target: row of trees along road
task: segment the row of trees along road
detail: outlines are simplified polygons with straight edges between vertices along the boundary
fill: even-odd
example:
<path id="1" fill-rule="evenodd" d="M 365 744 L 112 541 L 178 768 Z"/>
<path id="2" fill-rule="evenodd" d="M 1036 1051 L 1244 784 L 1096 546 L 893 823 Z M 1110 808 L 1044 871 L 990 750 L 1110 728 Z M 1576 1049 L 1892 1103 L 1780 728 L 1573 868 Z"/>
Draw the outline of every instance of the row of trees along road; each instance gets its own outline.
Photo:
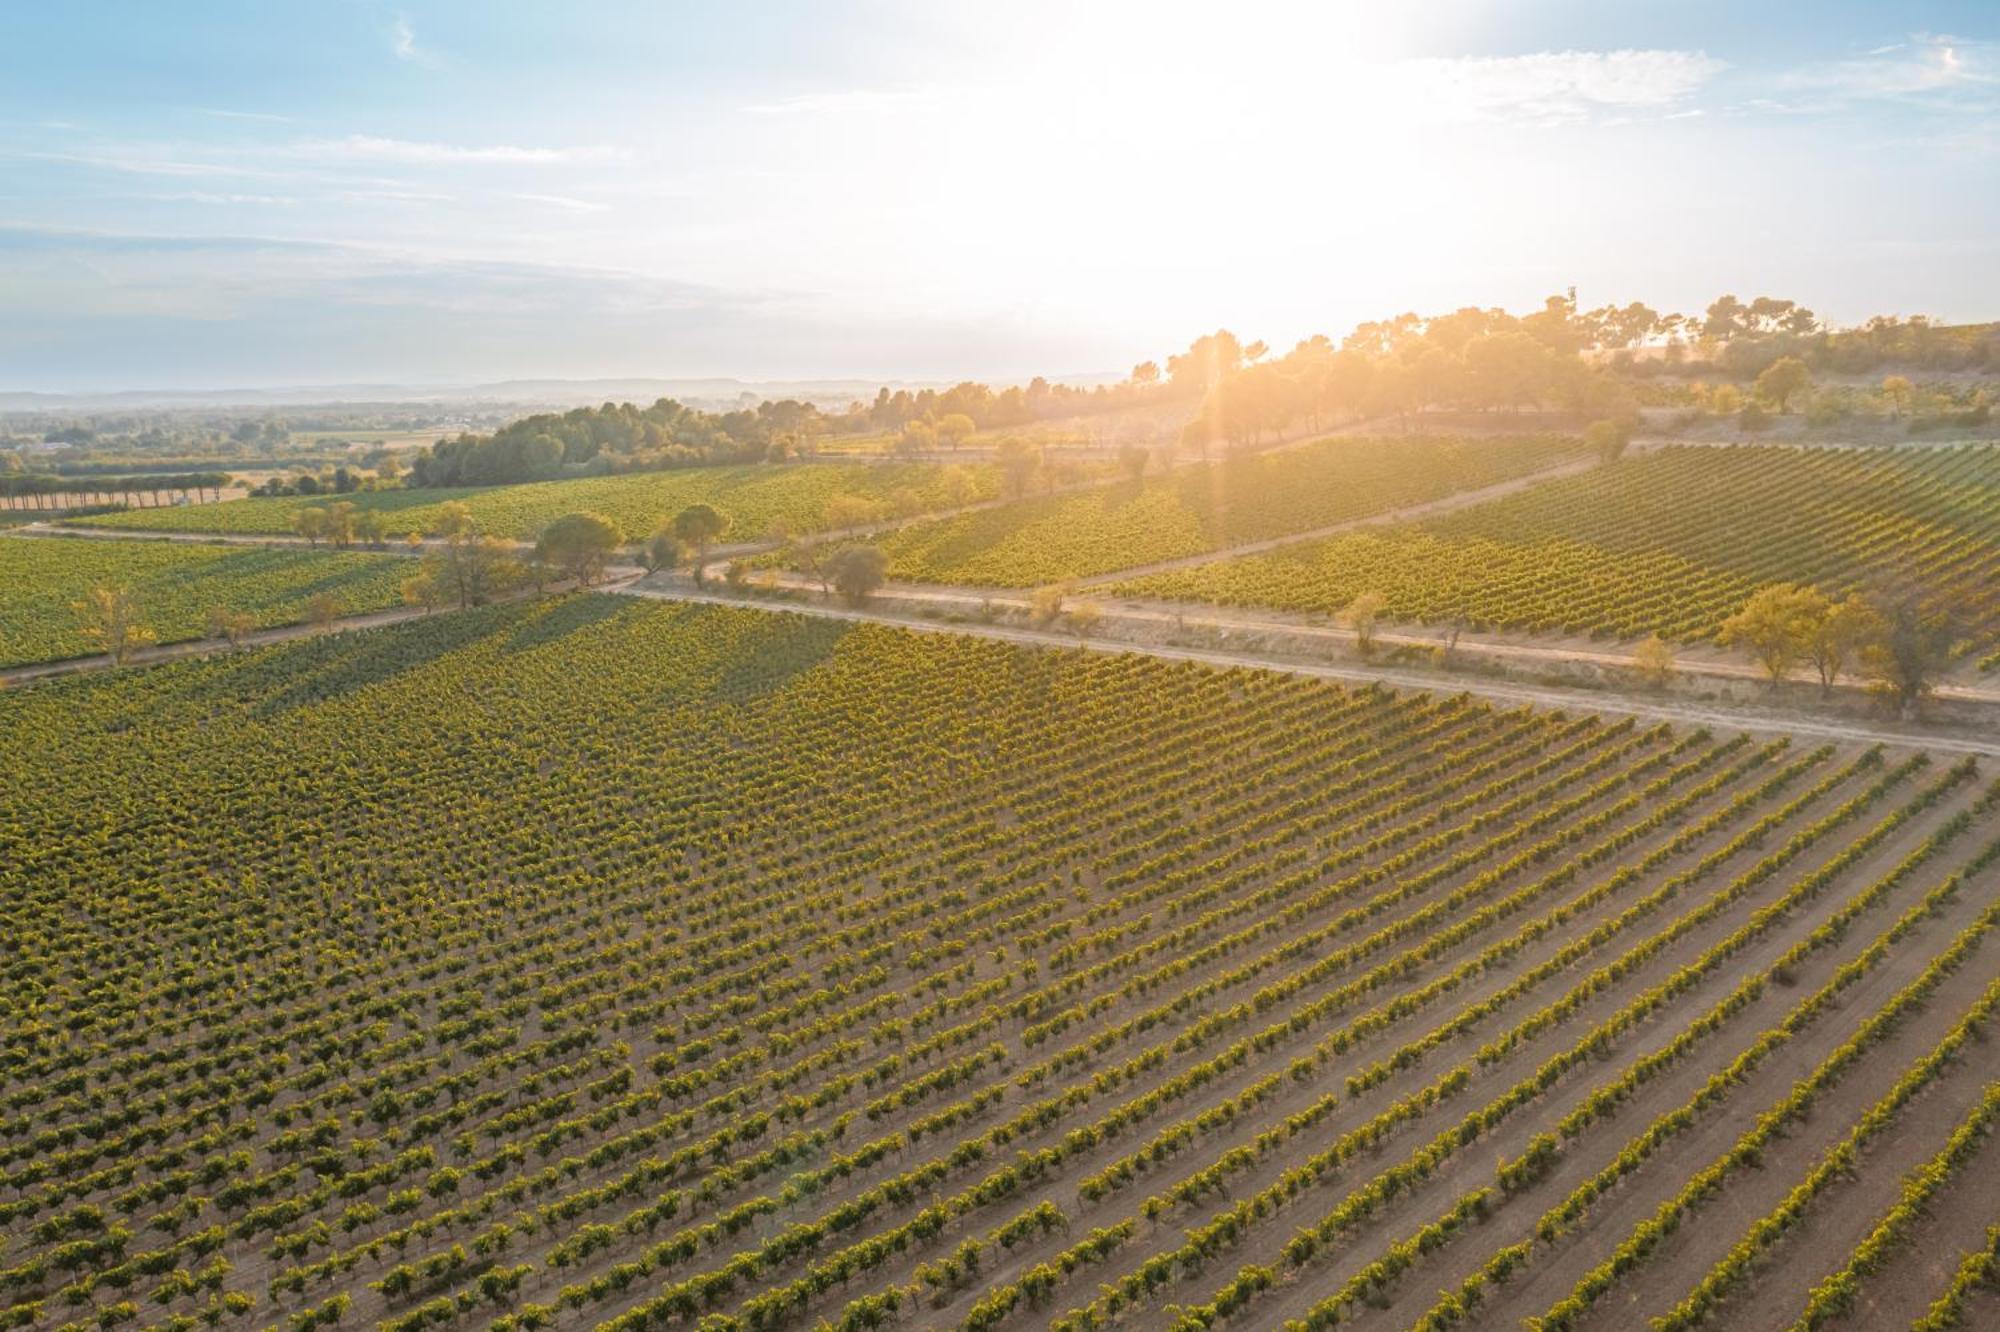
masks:
<path id="1" fill-rule="evenodd" d="M 1812 665 L 1823 690 L 1830 690 L 1842 675 L 1858 668 L 1881 694 L 1906 712 L 1928 694 L 1950 663 L 1960 633 L 1954 615 L 1918 588 L 1892 587 L 1866 593 L 1852 592 L 1837 602 L 1814 587 L 1783 584 L 1761 588 L 1721 626 L 1718 643 L 1745 650 L 1764 670 L 1775 686 L 1803 662 Z"/>

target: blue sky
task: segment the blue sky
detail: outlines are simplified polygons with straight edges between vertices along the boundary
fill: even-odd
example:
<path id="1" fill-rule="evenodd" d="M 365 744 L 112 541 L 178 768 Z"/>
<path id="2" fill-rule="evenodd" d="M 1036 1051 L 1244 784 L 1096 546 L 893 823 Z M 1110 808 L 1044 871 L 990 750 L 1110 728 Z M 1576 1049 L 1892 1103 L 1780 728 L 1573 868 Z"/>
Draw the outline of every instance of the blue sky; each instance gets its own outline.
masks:
<path id="1" fill-rule="evenodd" d="M 1277 344 L 1406 309 L 1525 304 L 1574 283 L 1582 298 L 1694 309 L 1721 292 L 1787 295 L 1843 321 L 1881 312 L 2000 318 L 2000 4 L 1290 3 L 755 3 L 110 3 L 0 0 L 0 390 L 486 380 L 519 376 L 994 377 L 1117 369 L 1221 324 Z"/>

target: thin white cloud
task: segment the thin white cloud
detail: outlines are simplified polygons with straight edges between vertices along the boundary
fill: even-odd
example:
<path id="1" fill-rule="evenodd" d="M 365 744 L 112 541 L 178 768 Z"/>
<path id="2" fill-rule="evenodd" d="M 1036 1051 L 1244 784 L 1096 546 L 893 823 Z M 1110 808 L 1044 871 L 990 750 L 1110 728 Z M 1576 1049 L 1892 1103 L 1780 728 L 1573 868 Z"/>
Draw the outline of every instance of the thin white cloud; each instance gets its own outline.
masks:
<path id="1" fill-rule="evenodd" d="M 1779 80 L 1779 86 L 1791 96 L 1789 104 L 1802 109 L 1834 109 L 1844 102 L 1919 99 L 1946 93 L 2000 89 L 2000 46 L 1992 42 L 1926 35 L 1905 43 L 1879 48 L 1860 58 L 1810 64 L 1791 70 Z"/>
<path id="2" fill-rule="evenodd" d="M 628 154 L 624 150 L 601 145 L 550 148 L 500 144 L 476 146 L 406 140 L 368 135 L 351 135 L 338 139 L 305 141 L 283 150 L 293 157 L 415 165 L 553 165 L 623 161 Z"/>
<path id="3" fill-rule="evenodd" d="M 1670 108 L 1682 103 L 1727 68 L 1727 64 L 1700 51 L 1627 49 L 1610 51 L 1559 51 L 1500 57 L 1433 58 L 1404 61 L 1394 67 L 1395 79 L 1420 115 L 1447 120 L 1517 120 L 1571 122 L 1588 120 L 1598 113 Z"/>
<path id="4" fill-rule="evenodd" d="M 223 119 L 267 123 L 276 123 L 287 124 L 292 123 L 292 117 L 279 114 L 206 107 L 189 108 L 201 116 Z"/>
<path id="5" fill-rule="evenodd" d="M 610 204 L 559 195 L 535 193 L 514 193 L 505 196 L 515 200 L 549 206 L 572 212 L 591 213 L 609 211 Z"/>
<path id="6" fill-rule="evenodd" d="M 198 160 L 162 148 L 138 147 L 74 153 L 17 152 L 4 154 L 25 159 L 70 164 L 124 173 L 192 178 L 223 176 L 254 176 L 270 174 L 246 167 L 218 162 Z"/>
<path id="7" fill-rule="evenodd" d="M 931 96 L 931 90 L 925 88 L 857 89 L 806 94 L 764 103 L 749 104 L 743 108 L 748 114 L 761 116 L 821 115 L 854 111 L 903 107 Z"/>
<path id="8" fill-rule="evenodd" d="M 149 197 L 159 201 L 196 203 L 227 206 L 246 205 L 292 207 L 301 201 L 291 196 L 190 191 L 177 193 L 156 194 Z"/>
<path id="9" fill-rule="evenodd" d="M 389 31 L 392 52 L 399 60 L 415 63 L 429 63 L 430 55 L 418 47 L 414 30 L 406 15 L 397 12 L 392 18 Z"/>
<path id="10" fill-rule="evenodd" d="M 373 202 L 382 201 L 392 202 L 447 203 L 457 202 L 457 196 L 445 193 L 411 190 L 388 187 L 342 190 L 337 193 L 337 197 L 348 200 Z"/>

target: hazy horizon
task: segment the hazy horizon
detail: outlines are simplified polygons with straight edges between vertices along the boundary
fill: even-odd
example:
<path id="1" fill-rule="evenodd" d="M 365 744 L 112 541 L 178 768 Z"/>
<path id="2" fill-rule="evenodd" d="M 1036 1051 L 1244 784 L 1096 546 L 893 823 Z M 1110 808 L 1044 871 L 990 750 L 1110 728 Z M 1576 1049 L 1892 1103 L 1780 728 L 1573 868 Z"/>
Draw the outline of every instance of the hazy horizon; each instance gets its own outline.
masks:
<path id="1" fill-rule="evenodd" d="M 1987 220 L 2000 200 L 2000 23 L 1991 7 L 1964 3 L 1640 7 L 1457 0 L 1409 16 L 1362 5 L 1251 4 L 1227 19 L 1194 7 L 901 3 L 543 7 L 524 3 L 205 7 L 201 15 L 142 4 L 12 8 L 0 22 L 0 392 L 88 393 L 602 378 L 935 381 L 1113 373 L 1220 326 L 1280 346 L 1407 310 L 1528 306 L 1573 285 L 1582 301 L 1696 310 L 1720 293 L 1794 297 L 1836 323 L 1889 312 L 1970 321 L 2000 314 L 2000 270 Z"/>

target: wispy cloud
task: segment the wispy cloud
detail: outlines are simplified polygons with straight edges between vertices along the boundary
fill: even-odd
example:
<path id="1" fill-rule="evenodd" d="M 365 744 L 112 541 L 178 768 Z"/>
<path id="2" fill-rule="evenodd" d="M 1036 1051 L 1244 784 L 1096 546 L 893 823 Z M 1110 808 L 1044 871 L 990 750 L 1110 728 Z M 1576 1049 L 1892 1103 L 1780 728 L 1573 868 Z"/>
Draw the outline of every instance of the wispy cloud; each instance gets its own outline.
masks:
<path id="1" fill-rule="evenodd" d="M 1601 113 L 1669 109 L 1687 100 L 1728 67 L 1726 63 L 1701 51 L 1624 49 L 1611 51 L 1560 51 L 1501 57 L 1430 58 L 1402 62 L 1395 70 L 1418 114 L 1443 119 L 1581 122 Z"/>
<path id="2" fill-rule="evenodd" d="M 571 212 L 588 213 L 604 212 L 610 209 L 610 204 L 560 195 L 536 193 L 515 193 L 505 196 L 515 200 L 549 206 Z"/>
<path id="3" fill-rule="evenodd" d="M 335 196 L 347 201 L 366 202 L 451 203 L 457 202 L 458 196 L 446 193 L 405 189 L 390 187 L 339 190 Z"/>
<path id="4" fill-rule="evenodd" d="M 507 165 L 550 165 L 618 162 L 629 156 L 623 149 L 600 145 L 560 147 L 531 147 L 515 145 L 465 145 L 353 134 L 339 139 L 306 141 L 283 149 L 288 157 L 417 165 L 494 164 Z"/>
<path id="5" fill-rule="evenodd" d="M 398 12 L 391 17 L 388 32 L 392 54 L 401 61 L 427 66 L 435 64 L 435 57 L 428 49 L 419 46 L 414 28 L 405 14 Z"/>
<path id="6" fill-rule="evenodd" d="M 1836 109 L 1846 103 L 1887 100 L 1916 102 L 1972 93 L 1983 101 L 2000 92 L 2000 43 L 1924 34 L 1908 42 L 1879 47 L 1858 58 L 1807 64 L 1789 71 L 1777 81 L 1781 96 L 1772 100 L 1784 109 L 1816 111 Z"/>
<path id="7" fill-rule="evenodd" d="M 191 110 L 196 114 L 213 118 L 241 121 L 288 124 L 292 122 L 292 117 L 271 113 L 194 106 Z"/>
<path id="8" fill-rule="evenodd" d="M 911 87 L 874 89 L 862 88 L 805 94 L 768 102 L 751 104 L 742 108 L 749 114 L 763 116 L 821 115 L 861 110 L 902 108 L 932 96 L 932 89 Z"/>
<path id="9" fill-rule="evenodd" d="M 68 164 L 117 173 L 184 178 L 233 177 L 270 180 L 318 179 L 330 184 L 402 186 L 402 180 L 354 176 L 355 168 L 369 168 L 392 175 L 400 168 L 534 169 L 622 163 L 631 157 L 627 150 L 600 144 L 551 147 L 504 144 L 474 145 L 354 135 L 338 138 L 251 145 L 224 145 L 178 142 L 99 142 L 60 152 L 0 148 L 0 157 Z"/>
<path id="10" fill-rule="evenodd" d="M 257 176 L 271 174 L 242 164 L 198 159 L 173 147 L 143 146 L 115 147 L 71 153 L 20 151 L 3 154 L 22 159 L 76 165 L 121 173 L 193 178 L 225 176 Z"/>
<path id="11" fill-rule="evenodd" d="M 174 202 L 191 202 L 209 205 L 228 206 L 247 205 L 288 207 L 295 206 L 301 201 L 293 196 L 190 191 L 184 192 L 158 194 L 147 196 L 157 201 Z"/>

